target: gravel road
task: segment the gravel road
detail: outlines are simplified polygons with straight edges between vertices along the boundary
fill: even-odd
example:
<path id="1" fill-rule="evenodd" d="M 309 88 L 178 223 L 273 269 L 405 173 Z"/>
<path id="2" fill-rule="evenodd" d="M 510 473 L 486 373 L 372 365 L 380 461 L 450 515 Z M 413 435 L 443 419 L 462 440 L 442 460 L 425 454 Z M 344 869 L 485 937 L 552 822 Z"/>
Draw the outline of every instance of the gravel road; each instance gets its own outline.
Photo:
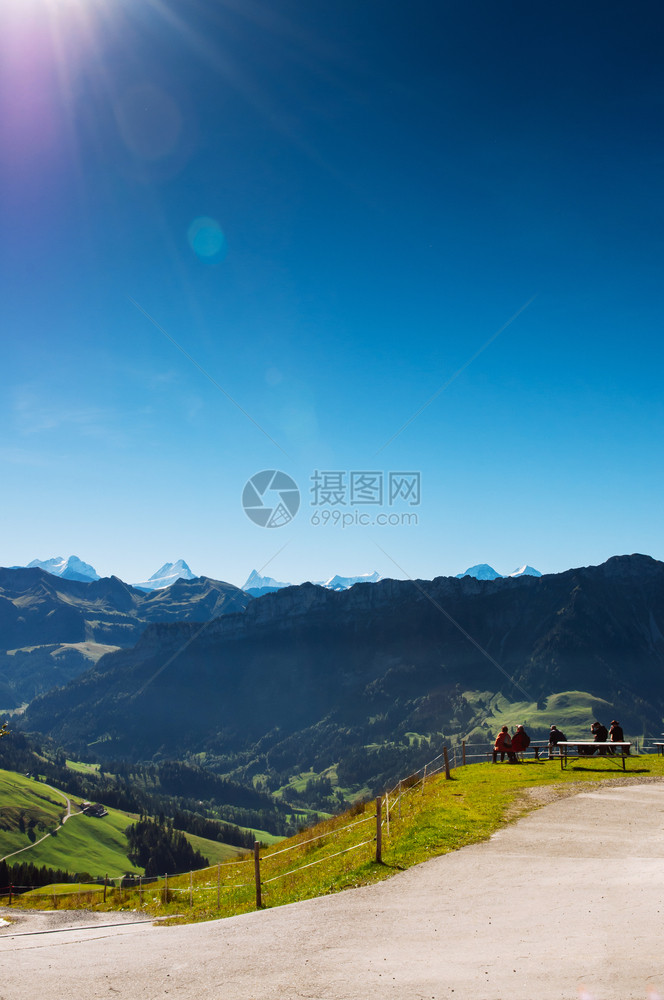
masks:
<path id="1" fill-rule="evenodd" d="M 0 1000 L 48 1000 L 65 995 L 73 1000 L 111 997 L 192 1000 L 525 1000 L 659 1000 L 664 997 L 664 965 L 661 932 L 664 915 L 664 782 L 626 779 L 619 785 L 585 786 L 578 794 L 551 802 L 500 831 L 488 841 L 419 865 L 381 884 L 235 918 L 182 927 L 161 927 L 132 922 L 129 913 L 115 927 L 104 927 L 110 915 L 78 914 L 75 927 L 69 914 L 54 914 L 60 927 L 47 930 L 48 916 L 29 918 L 0 931 L 3 972 L 0 981 Z M 25 934 L 33 926 L 42 933 Z"/>

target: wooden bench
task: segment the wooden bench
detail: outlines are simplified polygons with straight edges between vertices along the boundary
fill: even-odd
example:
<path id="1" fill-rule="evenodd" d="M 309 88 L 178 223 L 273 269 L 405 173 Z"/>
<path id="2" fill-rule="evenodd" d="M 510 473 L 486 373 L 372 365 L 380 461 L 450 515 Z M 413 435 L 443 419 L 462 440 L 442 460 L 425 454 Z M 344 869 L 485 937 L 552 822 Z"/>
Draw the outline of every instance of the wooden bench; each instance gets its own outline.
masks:
<path id="1" fill-rule="evenodd" d="M 591 759 L 596 760 L 604 760 L 614 764 L 619 759 L 622 763 L 622 769 L 625 770 L 625 760 L 630 754 L 631 742 L 616 742 L 608 741 L 604 742 L 586 741 L 560 741 L 557 745 L 560 753 L 561 769 L 566 768 L 569 758 L 586 761 Z"/>
<path id="2" fill-rule="evenodd" d="M 549 745 L 547 741 L 531 741 L 528 747 L 522 751 L 510 751 L 516 753 L 517 757 L 523 758 L 529 751 L 533 751 L 535 759 L 539 760 L 543 758 L 545 754 L 544 755 L 545 750 L 550 758 Z M 487 750 L 487 760 L 491 762 L 493 754 L 493 746 Z M 509 752 L 505 751 L 506 755 Z"/>

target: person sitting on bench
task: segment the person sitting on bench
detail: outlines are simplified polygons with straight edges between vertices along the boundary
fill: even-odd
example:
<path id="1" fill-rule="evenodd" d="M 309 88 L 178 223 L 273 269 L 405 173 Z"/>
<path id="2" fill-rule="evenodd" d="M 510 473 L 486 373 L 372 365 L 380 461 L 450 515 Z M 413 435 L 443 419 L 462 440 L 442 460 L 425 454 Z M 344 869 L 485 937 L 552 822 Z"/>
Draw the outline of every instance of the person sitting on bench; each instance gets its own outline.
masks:
<path id="1" fill-rule="evenodd" d="M 501 757 L 501 761 L 504 761 L 505 755 L 507 754 L 509 762 L 514 764 L 516 757 L 512 750 L 512 740 L 508 728 L 505 724 L 496 738 L 493 750 L 493 763 L 497 763 L 497 754 L 500 753 Z"/>
<path id="2" fill-rule="evenodd" d="M 608 731 L 605 726 L 596 721 L 591 726 L 591 731 L 593 734 L 593 741 L 596 742 L 603 743 L 607 741 L 608 735 Z M 587 747 L 584 752 L 588 755 L 592 755 L 596 752 L 592 747 Z M 606 747 L 600 747 L 599 750 L 600 755 L 606 755 L 607 751 Z"/>
<path id="3" fill-rule="evenodd" d="M 550 726 L 549 741 L 549 756 L 550 758 L 552 749 L 556 747 L 559 742 L 566 742 L 567 738 L 563 732 L 559 730 L 555 724 Z"/>
<path id="4" fill-rule="evenodd" d="M 515 733 L 512 738 L 511 744 L 511 748 L 515 755 L 515 760 L 518 762 L 517 754 L 526 750 L 530 743 L 530 738 L 523 725 L 518 725 Z"/>
<path id="5" fill-rule="evenodd" d="M 609 732 L 609 738 L 611 742 L 624 742 L 624 735 L 623 730 L 617 720 L 612 720 Z M 615 750 L 609 748 L 609 753 L 615 754 Z"/>

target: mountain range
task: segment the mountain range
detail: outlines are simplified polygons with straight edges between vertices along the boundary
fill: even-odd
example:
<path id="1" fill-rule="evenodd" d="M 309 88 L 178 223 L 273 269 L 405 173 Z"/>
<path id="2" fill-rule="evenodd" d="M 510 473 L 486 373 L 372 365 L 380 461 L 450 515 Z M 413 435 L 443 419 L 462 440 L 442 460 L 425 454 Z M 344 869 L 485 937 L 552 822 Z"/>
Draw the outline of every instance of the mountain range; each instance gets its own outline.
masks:
<path id="1" fill-rule="evenodd" d="M 261 576 L 257 571 L 253 570 L 244 585 L 242 589 L 256 597 L 288 587 L 299 585 L 290 583 L 280 582 L 270 577 Z M 307 581 L 314 585 L 337 591 L 348 589 L 358 583 L 375 583 L 383 578 L 375 571 L 373 573 L 350 577 L 344 577 L 337 575 L 322 581 Z"/>
<path id="2" fill-rule="evenodd" d="M 34 559 L 27 568 L 39 568 L 64 579 L 86 582 L 101 579 L 94 568 L 73 555 L 67 559 L 56 557 L 43 561 Z M 174 563 L 167 562 L 147 580 L 131 584 L 132 587 L 146 591 L 167 588 L 180 579 L 190 580 L 196 578 L 185 560 L 181 559 Z M 270 576 L 262 576 L 257 570 L 252 570 L 242 589 L 254 597 L 299 584 L 278 581 Z M 372 573 L 348 577 L 336 575 L 325 580 L 308 581 L 315 585 L 334 590 L 348 589 L 358 583 L 375 583 L 383 579 L 376 571 Z M 464 573 L 458 574 L 457 579 L 469 576 L 482 580 L 493 580 L 503 576 L 487 564 L 478 564 L 467 569 Z M 523 575 L 542 576 L 539 571 L 528 565 L 523 565 L 507 575 L 511 577 Z"/>
<path id="3" fill-rule="evenodd" d="M 134 588 L 150 591 L 167 588 L 171 586 L 179 580 L 192 580 L 196 578 L 192 571 L 184 560 L 181 559 L 174 563 L 167 562 L 146 581 L 133 584 Z"/>
<path id="4" fill-rule="evenodd" d="M 28 568 L 39 568 L 53 575 L 66 579 L 84 582 L 94 581 L 100 579 L 94 567 L 72 555 L 67 559 L 56 557 L 43 561 L 36 559 L 28 564 Z"/>
<path id="5" fill-rule="evenodd" d="M 102 655 L 115 649 L 135 644 L 149 622 L 184 621 L 205 622 L 229 611 L 242 611 L 252 598 L 233 585 L 204 578 L 177 581 L 166 589 L 147 592 L 128 586 L 116 577 L 84 581 L 70 579 L 36 568 L 0 569 L 0 707 L 12 708 L 30 700 L 35 694 L 70 680 L 95 663 Z"/>
<path id="6" fill-rule="evenodd" d="M 250 601 L 242 610 L 220 616 L 203 629 L 185 621 L 147 625 L 137 645 L 104 655 L 93 668 L 67 685 L 36 698 L 26 712 L 24 724 L 82 752 L 94 740 L 100 755 L 145 760 L 157 755 L 202 754 L 223 772 L 277 774 L 336 766 L 348 780 L 377 780 L 382 764 L 375 755 L 407 746 L 412 738 L 463 736 L 489 741 L 492 699 L 517 706 L 518 718 L 543 710 L 554 694 L 580 692 L 620 719 L 628 732 L 661 731 L 664 714 L 664 564 L 643 555 L 614 557 L 602 565 L 537 577 L 525 574 L 488 581 L 443 576 L 430 581 L 383 580 L 371 586 L 335 591 L 308 584 L 284 589 Z"/>
<path id="7" fill-rule="evenodd" d="M 491 580 L 504 578 L 502 574 L 498 573 L 494 568 L 487 564 L 478 564 L 467 569 L 464 573 L 458 574 L 456 578 L 459 579 L 469 576 L 481 580 Z M 516 577 L 525 575 L 538 577 L 543 576 L 539 571 L 528 565 L 522 565 L 506 576 L 510 577 Z"/>
<path id="8" fill-rule="evenodd" d="M 36 559 L 29 563 L 27 568 L 38 568 L 61 578 L 81 582 L 98 581 L 100 577 L 93 566 L 72 555 L 66 559 L 62 557 L 56 557 L 43 561 Z M 195 579 L 195 576 L 185 561 L 181 559 L 174 563 L 167 562 L 146 581 L 129 585 L 148 592 L 170 586 L 179 579 Z M 24 568 L 16 566 L 12 569 Z"/>
<path id="9" fill-rule="evenodd" d="M 73 555 L 66 559 L 62 557 L 55 557 L 44 561 L 36 559 L 29 563 L 27 568 L 38 568 L 63 579 L 85 582 L 96 581 L 100 579 L 94 567 Z M 145 581 L 135 583 L 128 585 L 147 592 L 171 586 L 179 580 L 197 579 L 186 562 L 181 559 L 174 563 L 167 562 Z M 290 583 L 280 582 L 270 577 L 260 575 L 257 571 L 253 570 L 242 589 L 254 596 L 295 585 Z M 376 582 L 382 578 L 376 571 L 370 574 L 351 577 L 333 576 L 327 580 L 313 581 L 317 585 L 336 590 L 346 589 L 359 582 Z M 24 568 L 15 566 L 11 569 Z"/>

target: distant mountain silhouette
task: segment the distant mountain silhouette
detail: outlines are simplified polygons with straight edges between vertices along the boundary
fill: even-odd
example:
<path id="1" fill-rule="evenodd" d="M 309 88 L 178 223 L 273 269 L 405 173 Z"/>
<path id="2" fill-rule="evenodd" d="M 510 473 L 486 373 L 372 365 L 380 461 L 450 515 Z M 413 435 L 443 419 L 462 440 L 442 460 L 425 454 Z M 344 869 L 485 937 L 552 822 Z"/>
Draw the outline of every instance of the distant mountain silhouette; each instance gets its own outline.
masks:
<path id="1" fill-rule="evenodd" d="M 181 559 L 174 563 L 167 562 L 146 581 L 133 584 L 135 588 L 148 591 L 159 589 L 172 586 L 175 582 L 181 579 L 187 580 L 191 580 L 196 578 L 191 570 L 185 561 Z"/>
<path id="2" fill-rule="evenodd" d="M 177 582 L 168 588 L 147 593 L 133 588 L 114 577 L 85 582 L 66 579 L 39 568 L 0 569 L 0 708 L 10 708 L 32 698 L 34 694 L 64 683 L 85 670 L 110 648 L 134 645 L 149 622 L 184 621 L 204 622 L 230 611 L 242 611 L 252 598 L 232 585 L 204 578 Z"/>
<path id="3" fill-rule="evenodd" d="M 147 759 L 156 753 L 174 756 L 203 750 L 224 760 L 227 767 L 260 757 L 262 768 L 326 767 L 351 753 L 366 760 L 366 746 L 406 738 L 406 734 L 463 734 L 483 723 L 483 711 L 464 692 L 502 692 L 509 702 L 539 702 L 554 692 L 583 691 L 607 701 L 628 730 L 641 732 L 644 726 L 660 732 L 664 713 L 664 564 L 642 555 L 615 557 L 604 564 L 541 577 L 526 575 L 492 580 L 438 578 L 432 581 L 385 581 L 338 592 L 306 584 L 256 598 L 242 613 L 223 615 L 196 637 L 196 626 L 184 623 L 149 625 L 136 646 L 103 656 L 94 670 L 31 703 L 25 718 L 26 726 L 51 735 L 64 745 L 82 749 L 102 734 L 108 739 L 97 748 L 111 756 Z"/>
<path id="4" fill-rule="evenodd" d="M 39 568 L 59 577 L 66 579 L 87 582 L 99 579 L 99 575 L 91 565 L 82 561 L 77 557 L 73 555 L 67 559 L 56 557 L 43 561 L 35 559 L 28 564 L 28 568 Z"/>

